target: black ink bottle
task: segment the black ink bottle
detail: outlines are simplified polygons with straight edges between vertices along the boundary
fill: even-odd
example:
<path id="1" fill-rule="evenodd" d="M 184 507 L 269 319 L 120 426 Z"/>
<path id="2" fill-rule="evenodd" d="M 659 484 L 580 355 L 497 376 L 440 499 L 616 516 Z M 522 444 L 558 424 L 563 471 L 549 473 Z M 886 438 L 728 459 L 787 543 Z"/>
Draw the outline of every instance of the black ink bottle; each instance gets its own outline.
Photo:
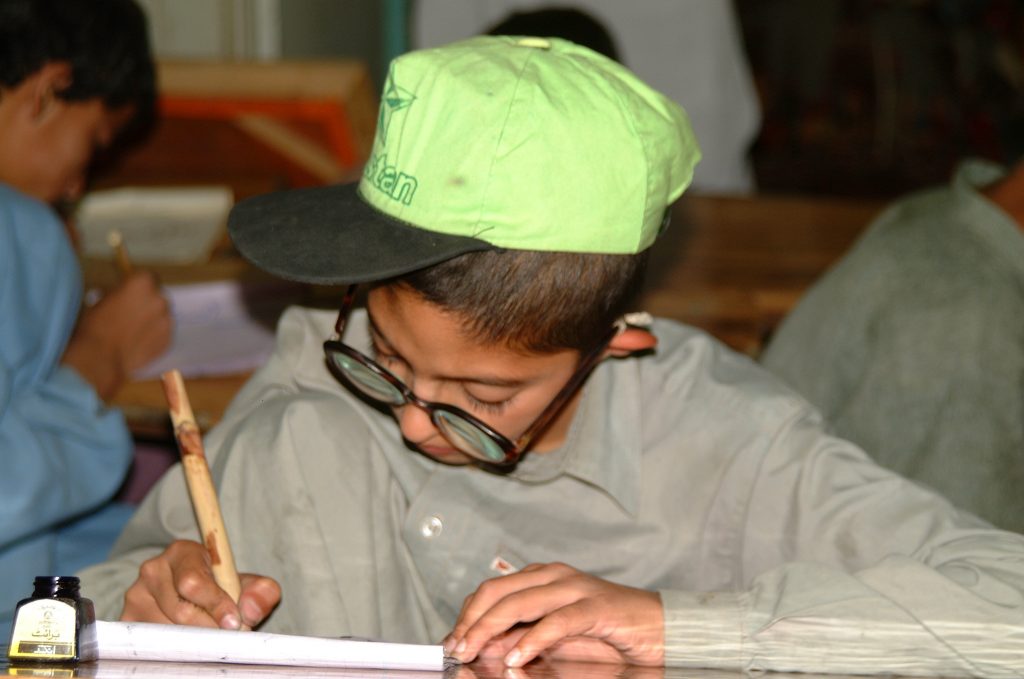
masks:
<path id="1" fill-rule="evenodd" d="M 71 576 L 41 576 L 34 579 L 34 591 L 31 597 L 22 600 L 17 604 L 8 653 L 8 657 L 12 664 L 69 664 L 96 659 L 95 613 L 92 601 L 81 597 L 79 578 Z"/>

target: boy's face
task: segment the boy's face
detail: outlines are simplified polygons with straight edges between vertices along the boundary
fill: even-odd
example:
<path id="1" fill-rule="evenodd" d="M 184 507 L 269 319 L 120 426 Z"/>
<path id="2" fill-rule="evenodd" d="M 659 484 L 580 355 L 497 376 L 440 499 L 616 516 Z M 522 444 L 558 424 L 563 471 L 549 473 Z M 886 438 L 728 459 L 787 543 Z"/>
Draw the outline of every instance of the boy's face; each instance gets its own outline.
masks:
<path id="1" fill-rule="evenodd" d="M 52 61 L 10 89 L 2 91 L 0 98 L 0 180 L 44 202 L 52 203 L 77 199 L 84 190 L 87 170 L 95 152 L 110 145 L 118 133 L 132 118 L 134 111 L 132 106 L 110 109 L 98 98 L 81 101 L 66 101 L 56 95 L 71 84 L 70 64 Z"/>
<path id="2" fill-rule="evenodd" d="M 414 292 L 403 287 L 387 286 L 371 290 L 367 304 L 375 359 L 399 378 L 422 400 L 454 405 L 472 414 L 512 440 L 518 438 L 547 406 L 574 373 L 579 357 L 578 351 L 567 350 L 551 354 L 524 354 L 515 352 L 502 345 L 486 345 L 463 334 L 464 323 L 455 315 L 425 301 Z M 433 424 L 428 414 L 417 406 L 407 405 L 392 408 L 404 438 L 420 451 L 441 462 L 451 464 L 467 464 L 472 460 L 452 445 Z M 537 453 L 557 448 L 563 442 L 579 398 L 575 396 L 530 448 Z"/>
<path id="3" fill-rule="evenodd" d="M 132 111 L 130 107 L 110 111 L 99 98 L 76 103 L 54 99 L 25 132 L 19 144 L 21 148 L 21 162 L 14 167 L 4 167 L 2 176 L 22 191 L 45 202 L 72 201 L 80 197 L 85 188 L 87 170 L 95 152 L 107 147 L 131 117 Z"/>

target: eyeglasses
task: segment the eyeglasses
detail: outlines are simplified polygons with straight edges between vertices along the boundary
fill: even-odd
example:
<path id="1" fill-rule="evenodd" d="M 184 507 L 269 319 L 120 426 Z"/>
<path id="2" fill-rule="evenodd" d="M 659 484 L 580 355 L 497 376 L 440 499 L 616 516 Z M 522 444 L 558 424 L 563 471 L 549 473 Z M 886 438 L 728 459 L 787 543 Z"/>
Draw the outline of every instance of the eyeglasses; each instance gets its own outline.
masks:
<path id="1" fill-rule="evenodd" d="M 335 337 L 323 343 L 325 354 L 332 371 L 347 387 L 377 403 L 394 407 L 412 404 L 428 414 L 432 422 L 451 444 L 474 459 L 493 465 L 508 466 L 515 464 L 534 439 L 561 410 L 602 358 L 604 351 L 615 336 L 630 325 L 642 325 L 650 322 L 648 314 L 631 314 L 616 322 L 595 348 L 582 358 L 575 372 L 544 410 L 517 440 L 513 441 L 469 413 L 453 405 L 426 401 L 419 398 L 395 375 L 366 355 L 340 341 L 348 314 L 354 301 L 357 285 L 349 287 L 344 297 L 335 326 Z"/>

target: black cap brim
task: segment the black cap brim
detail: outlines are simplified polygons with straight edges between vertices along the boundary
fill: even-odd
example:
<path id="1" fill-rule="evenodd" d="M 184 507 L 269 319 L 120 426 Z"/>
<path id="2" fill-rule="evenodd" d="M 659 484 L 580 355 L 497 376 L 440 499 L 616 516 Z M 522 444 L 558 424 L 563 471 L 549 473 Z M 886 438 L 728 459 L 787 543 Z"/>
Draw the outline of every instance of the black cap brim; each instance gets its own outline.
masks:
<path id="1" fill-rule="evenodd" d="M 492 245 L 479 239 L 435 233 L 398 220 L 373 208 L 358 195 L 358 183 L 288 190 L 259 195 L 241 201 L 234 206 L 228 218 L 228 230 L 234 246 L 246 259 L 259 268 L 285 279 L 309 283 L 331 285 L 373 282 L 398 276 L 439 263 L 468 252 L 495 249 Z"/>

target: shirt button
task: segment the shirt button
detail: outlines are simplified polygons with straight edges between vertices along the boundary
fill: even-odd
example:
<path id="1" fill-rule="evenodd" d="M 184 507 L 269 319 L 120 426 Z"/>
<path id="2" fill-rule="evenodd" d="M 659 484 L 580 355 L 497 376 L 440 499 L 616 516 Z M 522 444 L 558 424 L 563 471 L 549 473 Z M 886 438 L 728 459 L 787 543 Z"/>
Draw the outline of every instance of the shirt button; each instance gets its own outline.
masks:
<path id="1" fill-rule="evenodd" d="M 442 533 L 443 529 L 443 522 L 438 516 L 430 516 L 423 521 L 421 525 L 421 533 L 423 537 L 428 539 L 436 537 Z"/>

